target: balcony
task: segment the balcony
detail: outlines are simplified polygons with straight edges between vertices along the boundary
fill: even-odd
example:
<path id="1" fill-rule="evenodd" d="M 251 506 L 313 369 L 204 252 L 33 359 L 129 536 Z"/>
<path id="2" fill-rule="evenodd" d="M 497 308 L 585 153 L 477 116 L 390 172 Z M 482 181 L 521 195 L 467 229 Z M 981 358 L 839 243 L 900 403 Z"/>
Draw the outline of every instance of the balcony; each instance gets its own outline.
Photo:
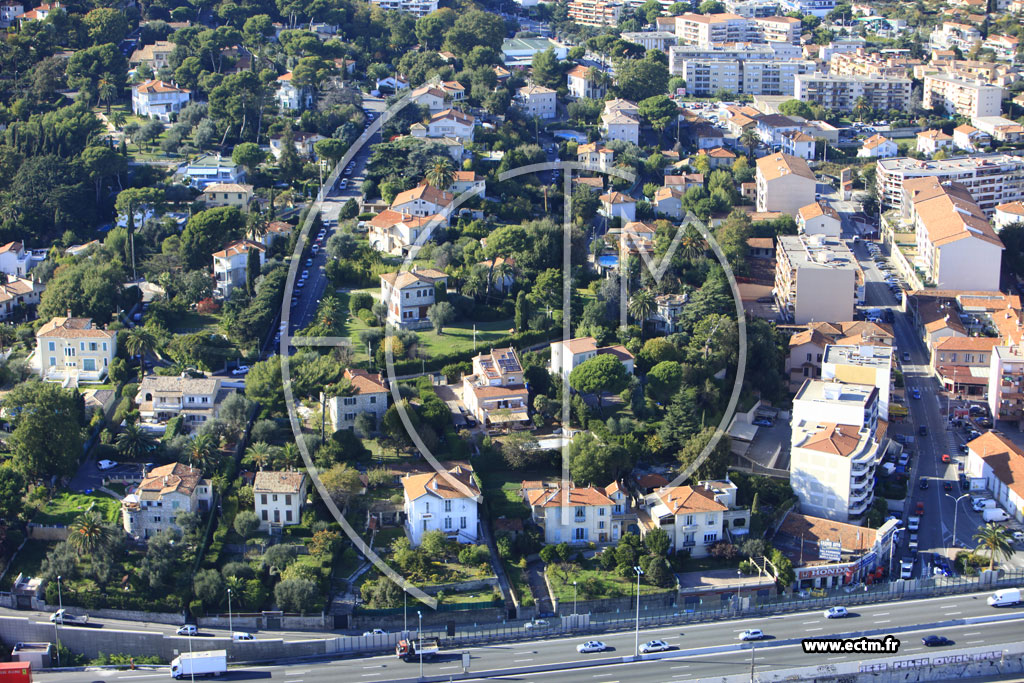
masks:
<path id="1" fill-rule="evenodd" d="M 682 547 L 687 548 L 692 548 L 696 546 L 696 541 L 694 540 L 686 540 L 682 542 Z"/>

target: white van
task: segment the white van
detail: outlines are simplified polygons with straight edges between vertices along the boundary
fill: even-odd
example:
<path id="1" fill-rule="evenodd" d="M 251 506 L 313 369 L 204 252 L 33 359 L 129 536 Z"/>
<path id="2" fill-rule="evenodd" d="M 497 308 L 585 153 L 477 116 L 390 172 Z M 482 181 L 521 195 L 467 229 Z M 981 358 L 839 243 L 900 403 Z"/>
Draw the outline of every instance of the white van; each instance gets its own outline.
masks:
<path id="1" fill-rule="evenodd" d="M 1000 589 L 987 599 L 987 605 L 997 607 L 1018 605 L 1021 601 L 1021 593 L 1019 588 Z"/>
<path id="2" fill-rule="evenodd" d="M 1000 522 L 1008 520 L 1010 516 L 1008 513 L 1000 508 L 988 508 L 983 511 L 983 522 Z"/>

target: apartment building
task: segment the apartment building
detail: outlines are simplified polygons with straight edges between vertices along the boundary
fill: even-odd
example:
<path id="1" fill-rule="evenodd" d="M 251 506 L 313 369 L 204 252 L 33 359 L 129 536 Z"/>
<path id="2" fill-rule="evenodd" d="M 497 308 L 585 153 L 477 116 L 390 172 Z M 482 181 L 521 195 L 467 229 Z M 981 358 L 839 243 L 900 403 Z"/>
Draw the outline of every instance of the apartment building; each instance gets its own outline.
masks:
<path id="1" fill-rule="evenodd" d="M 689 13 L 675 17 L 675 29 L 676 38 L 679 45 L 691 45 L 706 46 L 718 43 L 765 42 L 777 42 L 797 45 L 799 41 L 801 24 L 798 19 L 779 16 L 747 18 L 736 14 L 724 13 L 706 15 Z"/>
<path id="2" fill-rule="evenodd" d="M 903 183 L 914 178 L 933 177 L 942 182 L 954 181 L 967 189 L 973 199 L 984 212 L 991 213 L 997 205 L 1014 201 L 1024 200 L 1024 157 L 1001 153 L 991 153 L 937 160 L 920 160 L 909 158 L 882 159 L 877 162 L 876 183 L 879 203 L 884 206 L 900 208 L 905 215 L 909 215 L 909 206 L 904 207 Z"/>
<path id="3" fill-rule="evenodd" d="M 249 255 L 251 250 L 258 254 L 258 262 L 260 267 L 264 266 L 266 255 L 266 248 L 263 244 L 247 239 L 231 242 L 223 249 L 212 254 L 215 283 L 215 294 L 220 298 L 228 298 L 233 288 L 246 285 Z"/>
<path id="4" fill-rule="evenodd" d="M 169 420 L 181 416 L 187 432 L 196 429 L 206 422 L 218 417 L 221 404 L 234 391 L 221 385 L 221 379 L 216 377 L 206 377 L 194 378 L 183 374 L 179 376 L 146 375 L 143 379 L 134 398 L 141 420 L 140 425 L 148 431 L 163 433 Z"/>
<path id="5" fill-rule="evenodd" d="M 1018 522 L 1024 521 L 1024 484 L 1021 477 L 1024 472 L 1024 451 L 1011 440 L 999 432 L 989 431 L 968 443 L 968 456 L 964 471 L 968 477 L 983 480 L 987 490 L 991 492 L 996 502 Z"/>
<path id="6" fill-rule="evenodd" d="M 780 10 L 785 13 L 792 12 L 798 12 L 801 14 L 810 14 L 823 19 L 828 13 L 835 9 L 836 4 L 836 0 L 781 0 L 780 5 Z"/>
<path id="7" fill-rule="evenodd" d="M 434 472 L 409 475 L 402 478 L 406 532 L 410 539 L 413 547 L 419 546 L 426 531 L 442 531 L 449 539 L 462 543 L 476 543 L 479 537 L 479 505 L 482 500 L 482 495 L 473 477 L 472 469 L 464 465 L 458 465 L 444 473 Z"/>
<path id="8" fill-rule="evenodd" d="M 906 78 L 910 76 L 915 66 L 920 64 L 921 60 L 912 59 L 907 57 L 882 54 L 859 47 L 850 52 L 833 52 L 828 59 L 829 67 L 829 74 L 837 76 L 855 76 L 889 78 Z"/>
<path id="9" fill-rule="evenodd" d="M 833 345 L 862 346 L 892 346 L 894 338 L 892 329 L 889 325 L 864 321 L 847 321 L 845 322 L 823 322 L 809 323 L 804 330 L 799 331 L 790 338 L 786 362 L 786 371 L 789 378 L 789 390 L 795 394 L 806 379 L 820 379 L 822 375 L 822 367 L 826 346 Z"/>
<path id="10" fill-rule="evenodd" d="M 531 518 L 544 529 L 545 544 L 558 544 L 563 542 L 573 545 L 616 543 L 626 531 L 627 523 L 633 520 L 613 515 L 616 503 L 608 494 L 606 487 L 581 487 L 570 484 L 567 488 L 538 481 L 524 481 L 519 492 L 531 511 Z"/>
<path id="11" fill-rule="evenodd" d="M 372 416 L 377 429 L 387 409 L 389 391 L 381 374 L 359 369 L 347 368 L 342 376 L 350 383 L 351 390 L 342 395 L 326 397 L 326 408 L 334 430 L 353 429 L 358 415 L 365 414 Z"/>
<path id="12" fill-rule="evenodd" d="M 613 166 L 614 151 L 599 142 L 581 144 L 577 148 L 577 161 L 602 171 L 606 171 Z"/>
<path id="13" fill-rule="evenodd" d="M 942 385 L 944 390 L 960 396 L 985 399 L 989 386 L 989 371 L 993 349 L 1003 343 L 1001 339 L 994 337 L 985 337 L 949 336 L 937 340 L 931 347 L 931 369 Z"/>
<path id="14" fill-rule="evenodd" d="M 792 215 L 797 213 L 800 208 L 814 202 L 816 183 L 815 176 L 804 159 L 781 153 L 777 153 L 757 159 L 755 176 L 757 195 L 757 212 L 779 211 Z"/>
<path id="15" fill-rule="evenodd" d="M 204 479 L 200 470 L 180 463 L 174 463 L 151 469 L 135 490 L 121 500 L 122 524 L 125 532 L 136 539 L 147 539 L 166 529 L 177 529 L 176 517 L 183 512 L 203 512 L 208 510 L 213 496 L 213 488 L 209 479 Z"/>
<path id="16" fill-rule="evenodd" d="M 261 471 L 256 472 L 253 487 L 255 513 L 260 521 L 260 529 L 265 530 L 294 525 L 301 523 L 301 510 L 306 501 L 309 482 L 305 472 Z"/>
<path id="17" fill-rule="evenodd" d="M 850 320 L 853 316 L 855 304 L 863 300 L 864 277 L 855 257 L 842 241 L 818 235 L 810 236 L 778 236 L 776 246 L 776 265 L 774 293 L 780 309 L 797 325 L 817 321 Z"/>
<path id="18" fill-rule="evenodd" d="M 894 109 L 902 111 L 908 109 L 910 105 L 912 82 L 910 78 L 893 78 L 866 76 L 847 76 L 816 74 L 798 74 L 794 80 L 793 96 L 801 101 L 820 105 L 826 108 L 847 113 L 851 113 L 862 97 L 872 109 L 887 111 Z"/>
<path id="19" fill-rule="evenodd" d="M 671 31 L 642 31 L 640 32 L 624 32 L 620 34 L 620 38 L 628 42 L 640 45 L 646 50 L 654 49 L 660 51 L 665 51 L 670 47 L 676 44 L 677 37 L 675 33 Z"/>
<path id="20" fill-rule="evenodd" d="M 880 421 L 878 390 L 875 386 L 860 384 L 846 384 L 834 381 L 807 380 L 794 397 L 791 425 L 792 443 L 790 466 L 790 481 L 803 513 L 843 522 L 861 520 L 875 499 L 873 485 L 875 468 L 884 450 L 885 423 Z"/>
<path id="21" fill-rule="evenodd" d="M 822 379 L 826 381 L 835 381 L 847 384 L 873 385 L 878 391 L 878 412 L 880 419 L 888 420 L 894 355 L 892 345 L 850 344 L 829 344 L 825 349 L 822 364 Z"/>
<path id="22" fill-rule="evenodd" d="M 969 81 L 958 77 L 939 74 L 926 74 L 923 81 L 922 104 L 924 108 L 941 108 L 951 115 L 956 114 L 973 119 L 977 117 L 1000 116 L 1003 88 L 978 81 Z"/>
<path id="23" fill-rule="evenodd" d="M 567 85 L 570 96 L 577 98 L 602 99 L 605 95 L 607 91 L 607 87 L 603 81 L 593 78 L 589 68 L 581 65 L 576 65 L 567 72 Z"/>
<path id="24" fill-rule="evenodd" d="M 404 13 L 410 14 L 416 17 L 421 17 L 431 13 L 438 9 L 438 4 L 437 0 L 371 0 L 371 4 L 375 5 L 386 11 L 392 10 Z"/>
<path id="25" fill-rule="evenodd" d="M 963 80 L 972 81 L 980 80 L 984 83 L 1003 87 L 1007 87 L 1021 78 L 1019 71 L 1012 65 L 975 60 L 957 59 L 953 56 L 939 56 L 933 52 L 933 58 L 928 62 L 914 67 L 914 78 L 922 80 L 926 74 L 932 73 L 959 78 Z"/>
<path id="26" fill-rule="evenodd" d="M 426 315 L 429 308 L 436 301 L 436 287 L 447 288 L 447 275 L 443 272 L 431 269 L 420 269 L 414 266 L 410 271 L 386 273 L 381 274 L 381 295 L 380 300 L 386 304 L 388 309 L 387 324 L 406 329 L 420 329 L 430 327 L 431 323 Z"/>
<path id="27" fill-rule="evenodd" d="M 742 42 L 738 43 L 702 45 L 677 45 L 669 48 L 669 67 L 671 75 L 683 75 L 681 64 L 685 61 L 748 61 L 752 60 L 773 61 L 804 60 L 800 47 L 786 43 L 768 43 Z"/>
<path id="28" fill-rule="evenodd" d="M 612 0 L 570 0 L 568 7 L 568 18 L 576 23 L 589 26 L 614 26 L 618 23 L 624 7 L 623 3 Z"/>
<path id="29" fill-rule="evenodd" d="M 639 131 L 640 127 L 638 106 L 631 102 L 621 99 L 606 100 L 601 117 L 600 128 L 605 139 L 609 141 L 622 140 L 635 144 L 639 143 Z"/>
<path id="30" fill-rule="evenodd" d="M 74 318 L 69 310 L 67 317 L 54 317 L 36 332 L 36 349 L 29 362 L 45 381 L 70 382 L 74 385 L 80 382 L 101 382 L 106 377 L 109 365 L 115 357 L 117 344 L 116 331 L 95 327 L 91 318 Z"/>
<path id="31" fill-rule="evenodd" d="M 727 12 L 749 18 L 778 16 L 780 14 L 779 9 L 779 3 L 774 0 L 727 0 L 725 4 Z"/>
<path id="32" fill-rule="evenodd" d="M 980 116 L 972 119 L 971 123 L 981 132 L 987 135 L 994 141 L 1009 143 L 1016 143 L 1024 139 L 1024 126 L 1014 121 L 1001 116 Z"/>
<path id="33" fill-rule="evenodd" d="M 523 376 L 523 369 L 517 354 L 513 348 L 491 349 L 490 354 L 480 354 L 472 359 L 473 374 L 462 377 L 462 401 L 471 415 L 484 427 L 505 427 L 529 425 L 529 395 Z"/>
<path id="34" fill-rule="evenodd" d="M 981 209 L 964 186 L 954 183 L 942 183 L 935 176 L 908 181 L 903 188 L 910 211 L 910 219 L 914 227 L 917 246 L 914 265 L 925 274 L 926 282 L 944 290 L 999 290 L 1001 256 L 1004 246 Z"/>
<path id="35" fill-rule="evenodd" d="M 990 363 L 988 373 L 987 399 L 993 420 L 1004 420 L 1024 424 L 1024 348 L 1019 343 L 993 347 L 989 357 Z"/>

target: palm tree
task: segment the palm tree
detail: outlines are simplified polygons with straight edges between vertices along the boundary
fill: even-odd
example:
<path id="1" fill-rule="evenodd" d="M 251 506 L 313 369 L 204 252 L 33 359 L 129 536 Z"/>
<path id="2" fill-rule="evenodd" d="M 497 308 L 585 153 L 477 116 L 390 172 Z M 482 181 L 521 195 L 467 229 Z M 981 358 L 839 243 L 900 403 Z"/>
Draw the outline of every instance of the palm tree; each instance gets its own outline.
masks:
<path id="1" fill-rule="evenodd" d="M 297 446 L 294 442 L 288 442 L 281 447 L 278 452 L 282 468 L 288 470 L 293 470 L 302 457 Z"/>
<path id="2" fill-rule="evenodd" d="M 447 190 L 452 184 L 455 178 L 455 171 L 450 160 L 446 159 L 441 159 L 434 163 L 432 167 L 427 170 L 425 177 L 428 183 L 436 188 L 443 190 Z"/>
<path id="3" fill-rule="evenodd" d="M 200 433 L 193 438 L 189 445 L 188 450 L 190 465 L 201 470 L 208 470 L 212 465 L 218 446 L 213 435 L 209 433 Z"/>
<path id="4" fill-rule="evenodd" d="M 155 349 L 158 343 L 155 335 L 150 331 L 144 328 L 136 327 L 128 332 L 125 338 L 125 348 L 133 356 L 137 355 L 140 357 L 139 362 L 139 377 L 141 382 L 145 369 L 145 355 Z"/>
<path id="5" fill-rule="evenodd" d="M 101 101 L 106 103 L 106 113 L 108 116 L 111 112 L 111 101 L 117 96 L 118 90 L 117 85 L 112 81 L 106 78 L 101 78 L 98 83 L 98 103 Z"/>
<path id="6" fill-rule="evenodd" d="M 321 325 L 328 331 L 334 331 L 336 327 L 341 321 L 343 317 L 342 309 L 339 301 L 336 297 L 328 296 L 321 301 L 317 311 L 317 315 L 320 320 Z"/>
<path id="7" fill-rule="evenodd" d="M 266 442 L 260 441 L 250 445 L 246 451 L 245 459 L 254 463 L 261 472 L 272 456 L 272 448 Z"/>
<path id="8" fill-rule="evenodd" d="M 706 252 L 706 245 L 702 236 L 690 228 L 683 236 L 680 240 L 681 253 L 685 257 L 690 260 L 698 258 Z"/>
<path id="9" fill-rule="evenodd" d="M 990 558 L 989 571 L 993 570 L 997 556 L 1001 558 L 1009 558 L 1013 552 L 1012 538 L 1006 528 L 993 523 L 989 523 L 978 529 L 973 538 L 978 543 L 977 552 L 985 552 Z"/>
<path id="10" fill-rule="evenodd" d="M 139 460 L 145 457 L 152 449 L 155 443 L 153 437 L 136 423 L 128 423 L 117 437 L 116 444 L 118 451 L 125 457 L 131 460 Z"/>
<path id="11" fill-rule="evenodd" d="M 107 525 L 96 511 L 91 510 L 82 514 L 71 524 L 67 541 L 72 547 L 81 554 L 90 554 L 107 545 L 113 540 L 113 528 Z"/>
<path id="12" fill-rule="evenodd" d="M 755 129 L 751 127 L 744 130 L 739 137 L 739 141 L 747 150 L 748 156 L 752 156 L 755 148 L 760 142 L 759 136 Z"/>
<path id="13" fill-rule="evenodd" d="M 118 110 L 108 117 L 108 119 L 119 131 L 123 128 L 127 121 L 127 116 L 123 110 Z"/>
<path id="14" fill-rule="evenodd" d="M 863 96 L 861 96 L 856 99 L 854 108 L 853 109 L 853 113 L 859 120 L 863 120 L 870 111 L 871 109 L 867 99 Z"/>
<path id="15" fill-rule="evenodd" d="M 515 273 L 515 269 L 508 259 L 502 259 L 500 263 L 495 257 L 492 272 L 492 281 L 506 296 L 511 290 L 511 284 Z"/>
<path id="16" fill-rule="evenodd" d="M 636 320 L 642 324 L 649 316 L 655 307 L 655 298 L 653 293 L 647 289 L 641 289 L 633 294 L 628 303 L 628 311 Z"/>
<path id="17" fill-rule="evenodd" d="M 270 222 L 269 214 L 265 212 L 255 211 L 250 211 L 247 221 L 247 236 L 254 241 L 261 241 L 268 231 Z"/>

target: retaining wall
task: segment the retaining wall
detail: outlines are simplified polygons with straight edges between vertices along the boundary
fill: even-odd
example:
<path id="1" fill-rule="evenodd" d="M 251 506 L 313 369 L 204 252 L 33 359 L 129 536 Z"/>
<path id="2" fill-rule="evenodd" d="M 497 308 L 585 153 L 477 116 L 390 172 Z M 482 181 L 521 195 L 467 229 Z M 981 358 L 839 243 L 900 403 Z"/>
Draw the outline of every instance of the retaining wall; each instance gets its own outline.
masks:
<path id="1" fill-rule="evenodd" d="M 69 613 L 75 615 L 88 614 L 91 620 L 100 619 L 110 619 L 126 621 L 173 625 L 182 625 L 186 623 L 185 613 L 162 613 L 134 610 L 106 609 L 89 609 L 70 605 L 65 608 Z M 43 612 L 56 612 L 59 606 L 49 605 L 41 600 L 32 599 L 32 609 Z"/>
<path id="2" fill-rule="evenodd" d="M 424 631 L 428 626 L 432 629 L 443 628 L 449 623 L 464 626 L 470 624 L 488 625 L 503 622 L 507 615 L 503 606 L 491 608 L 447 611 L 442 612 L 424 611 L 423 616 Z M 374 628 L 379 628 L 389 631 L 401 631 L 405 622 L 403 612 L 392 615 L 362 615 L 358 613 L 352 614 L 350 618 L 350 628 L 357 630 L 370 630 Z M 415 605 L 410 604 L 408 615 L 408 623 L 411 629 L 415 629 L 418 622 Z"/>
<path id="3" fill-rule="evenodd" d="M 201 627 L 211 627 L 226 628 L 230 625 L 237 630 L 256 631 L 266 628 L 267 618 L 264 614 L 235 614 L 230 616 L 225 615 L 213 615 L 197 618 L 197 624 Z M 274 622 L 280 623 L 278 629 L 289 631 L 325 631 L 333 629 L 333 620 L 322 614 L 301 616 L 293 615 L 289 616 L 273 617 Z"/>

